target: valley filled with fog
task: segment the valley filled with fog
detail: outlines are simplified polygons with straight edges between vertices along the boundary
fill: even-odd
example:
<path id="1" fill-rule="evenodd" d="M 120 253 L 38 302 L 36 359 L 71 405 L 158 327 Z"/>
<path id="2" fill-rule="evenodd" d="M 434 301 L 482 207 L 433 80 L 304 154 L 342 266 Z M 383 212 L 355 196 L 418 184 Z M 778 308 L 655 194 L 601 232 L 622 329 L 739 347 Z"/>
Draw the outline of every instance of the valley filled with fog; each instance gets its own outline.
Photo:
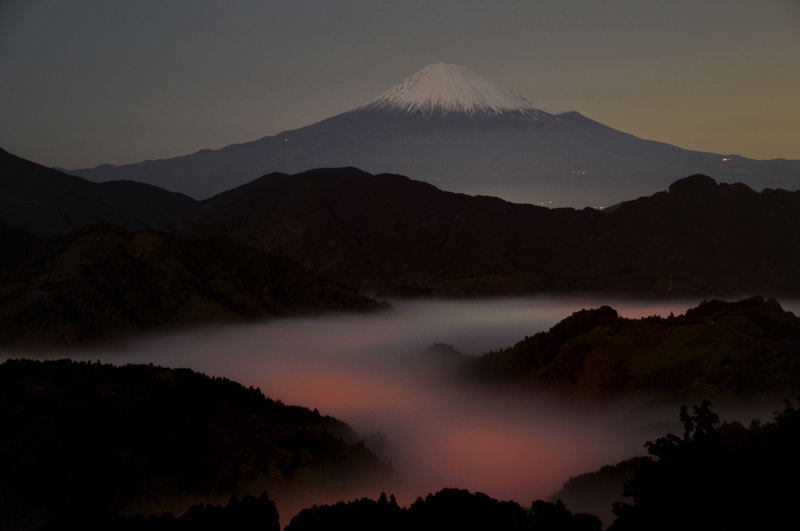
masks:
<path id="1" fill-rule="evenodd" d="M 695 300 L 615 300 L 574 297 L 532 298 L 461 300 L 391 300 L 392 309 L 372 314 L 329 314 L 313 317 L 277 319 L 243 325 L 212 327 L 146 336 L 84 350 L 39 349 L 35 351 L 4 351 L 0 358 L 32 357 L 98 360 L 115 364 L 148 363 L 176 368 L 185 367 L 259 388 L 269 397 L 319 410 L 349 423 L 381 458 L 393 464 L 396 477 L 379 488 L 396 493 L 401 503 L 410 503 L 416 496 L 447 487 L 461 487 L 524 503 L 554 494 L 569 477 L 645 452 L 642 442 L 664 434 L 667 428 L 678 432 L 677 407 L 645 410 L 638 404 L 616 402 L 592 407 L 550 394 L 504 392 L 462 382 L 424 351 L 435 342 L 450 344 L 465 354 L 476 355 L 512 345 L 526 336 L 546 330 L 575 311 L 608 303 L 625 317 L 678 314 L 699 302 Z M 345 497 L 377 494 L 371 491 L 332 494 L 329 499 L 293 499 L 274 492 L 287 514 L 308 503 L 332 502 Z M 726 419 L 771 412 L 769 410 L 728 411 L 718 408 Z M 798 305 L 783 301 L 785 308 L 798 312 Z"/>

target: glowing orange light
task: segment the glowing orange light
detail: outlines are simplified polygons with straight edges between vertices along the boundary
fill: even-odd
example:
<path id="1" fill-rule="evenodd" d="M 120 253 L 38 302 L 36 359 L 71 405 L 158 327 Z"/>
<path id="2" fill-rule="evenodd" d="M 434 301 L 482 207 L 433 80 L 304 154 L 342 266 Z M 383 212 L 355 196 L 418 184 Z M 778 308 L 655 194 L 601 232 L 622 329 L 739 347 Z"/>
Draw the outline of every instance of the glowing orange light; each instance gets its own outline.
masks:
<path id="1" fill-rule="evenodd" d="M 729 161 L 732 159 L 728 157 L 724 157 L 720 160 L 724 162 Z"/>

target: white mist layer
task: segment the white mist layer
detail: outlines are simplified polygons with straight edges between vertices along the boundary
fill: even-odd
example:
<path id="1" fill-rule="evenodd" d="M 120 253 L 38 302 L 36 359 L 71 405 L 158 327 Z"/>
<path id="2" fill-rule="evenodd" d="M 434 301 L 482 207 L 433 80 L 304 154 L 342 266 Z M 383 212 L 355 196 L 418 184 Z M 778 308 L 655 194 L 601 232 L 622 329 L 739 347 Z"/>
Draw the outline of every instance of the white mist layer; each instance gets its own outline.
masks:
<path id="1" fill-rule="evenodd" d="M 527 298 L 468 301 L 393 301 L 394 311 L 370 315 L 349 314 L 273 320 L 255 324 L 208 328 L 123 341 L 116 347 L 79 352 L 37 349 L 43 357 L 99 360 L 116 364 L 152 363 L 169 367 L 186 367 L 261 388 L 268 397 L 316 409 L 345 421 L 365 436 L 378 431 L 386 435 L 388 445 L 375 450 L 392 461 L 399 478 L 384 489 L 397 494 L 401 504 L 444 487 L 466 488 L 526 504 L 556 492 L 567 478 L 644 452 L 643 441 L 664 434 L 666 424 L 677 422 L 677 407 L 646 417 L 633 415 L 623 404 L 601 410 L 580 410 L 552 397 L 500 395 L 449 381 L 424 361 L 420 354 L 434 342 L 446 342 L 471 355 L 512 345 L 524 337 L 548 328 L 579 309 L 609 304 L 626 317 L 679 314 L 698 301 L 650 302 L 646 301 L 568 298 Z M 282 514 L 289 516 L 304 506 L 363 495 L 376 496 L 377 492 L 340 492 L 330 499 L 283 500 Z M 24 352 L 0 352 L 0 358 L 22 357 Z"/>

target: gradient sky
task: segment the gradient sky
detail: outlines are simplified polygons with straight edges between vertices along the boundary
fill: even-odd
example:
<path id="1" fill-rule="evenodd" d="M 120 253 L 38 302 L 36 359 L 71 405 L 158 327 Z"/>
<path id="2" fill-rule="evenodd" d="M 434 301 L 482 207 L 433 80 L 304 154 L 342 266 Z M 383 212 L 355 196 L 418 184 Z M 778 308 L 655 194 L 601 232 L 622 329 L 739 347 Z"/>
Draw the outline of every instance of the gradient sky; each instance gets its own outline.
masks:
<path id="1" fill-rule="evenodd" d="M 75 168 L 172 156 L 249 140 L 306 125 L 361 104 L 427 64 L 440 61 L 461 64 L 549 109 L 576 110 L 605 124 L 647 138 L 674 143 L 682 147 L 761 158 L 800 158 L 800 0 L 553 0 L 529 1 L 295 0 L 70 0 L 0 0 L 0 147 L 43 164 Z"/>

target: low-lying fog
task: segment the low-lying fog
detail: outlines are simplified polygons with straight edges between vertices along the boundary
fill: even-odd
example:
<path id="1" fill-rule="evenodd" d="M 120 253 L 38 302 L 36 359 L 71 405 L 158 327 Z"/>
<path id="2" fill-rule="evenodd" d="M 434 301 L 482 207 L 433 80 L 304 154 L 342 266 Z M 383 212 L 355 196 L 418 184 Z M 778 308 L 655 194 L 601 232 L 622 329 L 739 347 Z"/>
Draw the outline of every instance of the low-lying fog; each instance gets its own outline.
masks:
<path id="1" fill-rule="evenodd" d="M 525 336 L 547 329 L 578 309 L 609 304 L 628 317 L 682 312 L 698 301 L 595 300 L 584 298 L 523 298 L 458 301 L 392 301 L 393 310 L 371 315 L 334 315 L 274 320 L 256 324 L 208 328 L 123 341 L 117 346 L 83 353 L 46 351 L 44 356 L 100 360 L 115 363 L 152 363 L 172 367 L 187 367 L 261 388 L 267 396 L 312 408 L 346 421 L 364 436 L 382 432 L 388 444 L 374 446 L 377 452 L 392 462 L 399 478 L 385 489 L 397 493 L 400 503 L 410 503 L 416 496 L 450 486 L 479 490 L 498 498 L 513 499 L 527 505 L 532 499 L 548 497 L 571 476 L 644 452 L 643 441 L 664 433 L 665 423 L 677 421 L 677 408 L 643 417 L 622 406 L 600 410 L 579 409 L 550 399 L 495 394 L 449 381 L 420 360 L 422 352 L 434 342 L 450 343 L 467 355 L 512 345 Z M 377 492 L 339 493 L 338 498 L 367 494 L 375 496 Z M 26 354 L 6 351 L 4 357 L 18 357 Z"/>

